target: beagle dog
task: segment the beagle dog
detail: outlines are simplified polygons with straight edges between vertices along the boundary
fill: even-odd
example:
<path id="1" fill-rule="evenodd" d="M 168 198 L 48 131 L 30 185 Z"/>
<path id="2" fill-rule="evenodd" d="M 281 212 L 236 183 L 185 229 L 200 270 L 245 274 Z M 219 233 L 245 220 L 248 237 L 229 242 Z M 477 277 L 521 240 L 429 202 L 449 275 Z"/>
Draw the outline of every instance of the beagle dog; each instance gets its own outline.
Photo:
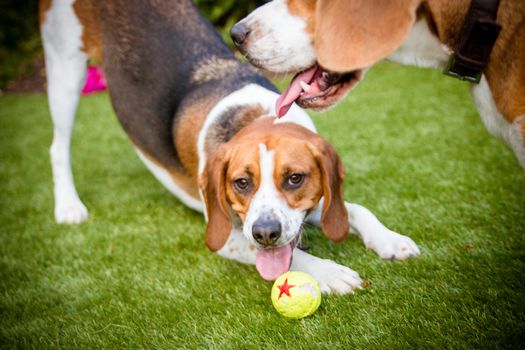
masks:
<path id="1" fill-rule="evenodd" d="M 423 67 L 445 68 L 451 52 L 461 41 L 460 32 L 470 4 L 469 0 L 376 0 L 372 1 L 350 0 L 274 0 L 260 7 L 234 26 L 231 31 L 233 40 L 251 63 L 268 71 L 279 73 L 299 72 L 277 103 L 277 115 L 284 115 L 294 101 L 303 107 L 321 110 L 333 105 L 341 99 L 362 79 L 367 67 L 386 57 L 404 64 L 413 64 Z M 511 147 L 520 163 L 525 169 L 525 29 L 525 1 L 501 0 L 497 12 L 497 20 L 502 28 L 492 50 L 490 59 L 479 84 L 472 84 L 471 93 L 485 126 L 492 135 L 502 139 Z M 486 38 L 488 33 L 480 35 Z"/>
<path id="2" fill-rule="evenodd" d="M 88 214 L 75 189 L 70 162 L 70 139 L 77 105 L 86 72 L 86 60 L 92 56 L 103 62 L 112 103 L 118 119 L 133 145 L 139 157 L 158 180 L 187 206 L 204 214 L 208 221 L 204 240 L 209 249 L 227 258 L 254 265 L 264 279 L 272 280 L 289 269 L 310 273 L 318 282 L 323 292 L 349 293 L 362 284 L 357 272 L 331 261 L 315 257 L 297 248 L 303 223 L 307 221 L 320 227 L 329 239 L 339 242 L 351 231 L 361 236 L 366 245 L 386 259 L 405 259 L 419 254 L 419 249 L 411 239 L 387 229 L 364 207 L 344 201 L 342 191 L 344 168 L 333 147 L 317 134 L 309 116 L 297 106 L 290 107 L 290 117 L 280 120 L 274 117 L 274 103 L 279 95 L 275 87 L 250 65 L 238 61 L 190 0 L 166 1 L 120 0 L 48 0 L 40 2 L 40 17 L 48 79 L 49 104 L 54 125 L 54 136 L 50 152 L 54 180 L 55 216 L 58 223 L 79 223 L 87 219 Z"/>

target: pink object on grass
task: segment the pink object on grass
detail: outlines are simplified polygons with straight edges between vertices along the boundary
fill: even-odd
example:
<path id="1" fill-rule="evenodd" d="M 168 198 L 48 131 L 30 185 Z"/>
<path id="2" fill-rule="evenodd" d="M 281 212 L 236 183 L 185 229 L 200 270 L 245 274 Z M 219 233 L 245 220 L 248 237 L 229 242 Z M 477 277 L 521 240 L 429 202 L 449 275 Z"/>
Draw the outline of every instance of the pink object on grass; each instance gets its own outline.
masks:
<path id="1" fill-rule="evenodd" d="M 88 69 L 86 82 L 82 90 L 82 94 L 87 95 L 95 92 L 100 91 L 106 90 L 107 84 L 102 69 L 97 66 L 89 65 Z"/>

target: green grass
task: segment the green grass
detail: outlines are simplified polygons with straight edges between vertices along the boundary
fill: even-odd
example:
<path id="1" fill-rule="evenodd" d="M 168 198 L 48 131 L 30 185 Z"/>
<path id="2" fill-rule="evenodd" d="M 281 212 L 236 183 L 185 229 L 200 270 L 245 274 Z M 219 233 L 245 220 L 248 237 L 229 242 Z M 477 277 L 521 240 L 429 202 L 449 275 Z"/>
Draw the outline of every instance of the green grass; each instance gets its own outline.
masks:
<path id="1" fill-rule="evenodd" d="M 419 258 L 403 262 L 382 261 L 353 236 L 340 245 L 327 241 L 318 229 L 307 228 L 311 253 L 348 265 L 373 284 L 355 295 L 325 297 L 319 310 L 311 317 L 299 321 L 284 319 L 273 310 L 270 300 L 271 283 L 261 280 L 253 267 L 225 260 L 209 252 L 203 244 L 204 220 L 200 215 L 186 208 L 157 183 L 136 156 L 118 124 L 105 94 L 83 98 L 79 109 L 73 146 L 75 179 L 81 197 L 90 210 L 90 221 L 77 226 L 56 225 L 53 220 L 52 182 L 48 154 L 52 130 L 46 99 L 43 95 L 0 97 L 0 348 L 209 348 L 232 349 L 283 348 L 365 349 L 525 348 L 525 173 L 507 147 L 487 134 L 470 98 L 467 85 L 432 71 L 381 63 L 368 73 L 368 77 L 340 106 L 325 113 L 313 115 L 320 132 L 336 146 L 347 168 L 345 193 L 348 200 L 367 206 L 390 228 L 413 237 L 423 251 Z"/>

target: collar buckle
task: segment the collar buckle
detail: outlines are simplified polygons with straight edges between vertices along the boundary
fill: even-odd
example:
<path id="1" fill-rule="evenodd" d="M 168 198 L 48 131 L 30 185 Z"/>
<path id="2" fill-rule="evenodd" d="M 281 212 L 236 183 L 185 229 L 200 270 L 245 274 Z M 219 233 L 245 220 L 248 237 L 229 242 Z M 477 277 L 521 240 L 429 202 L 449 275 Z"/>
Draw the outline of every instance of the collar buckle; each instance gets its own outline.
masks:
<path id="1" fill-rule="evenodd" d="M 496 21 L 499 0 L 472 0 L 461 30 L 457 44 L 443 72 L 444 74 L 475 83 L 479 83 L 481 76 L 489 61 L 491 52 L 501 30 L 501 26 Z"/>
<path id="2" fill-rule="evenodd" d="M 443 74 L 456 78 L 463 81 L 468 81 L 472 83 L 478 84 L 481 79 L 482 71 L 474 70 L 469 70 L 472 74 L 466 73 L 465 69 L 458 69 L 458 63 L 456 59 L 456 56 L 453 52 L 449 57 L 448 61 L 443 71 Z M 465 66 L 461 68 L 466 68 Z"/>

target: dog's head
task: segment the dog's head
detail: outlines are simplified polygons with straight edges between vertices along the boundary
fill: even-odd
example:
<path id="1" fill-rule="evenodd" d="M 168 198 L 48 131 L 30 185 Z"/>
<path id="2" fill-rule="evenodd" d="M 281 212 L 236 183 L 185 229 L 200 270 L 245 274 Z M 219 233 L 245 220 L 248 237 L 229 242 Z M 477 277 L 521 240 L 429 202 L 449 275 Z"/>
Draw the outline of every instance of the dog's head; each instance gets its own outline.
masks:
<path id="1" fill-rule="evenodd" d="M 256 267 L 263 278 L 272 280 L 289 269 L 293 249 L 300 239 L 302 224 L 307 214 L 319 205 L 320 199 L 324 198 L 322 205 L 321 228 L 331 240 L 342 241 L 350 228 L 342 194 L 342 186 L 344 171 L 341 161 L 331 145 L 319 136 L 297 125 L 289 123 L 274 124 L 272 118 L 262 121 L 257 121 L 242 130 L 227 143 L 223 144 L 207 161 L 200 179 L 200 186 L 206 205 L 208 224 L 204 241 L 213 252 L 223 247 L 228 239 L 233 226 L 238 226 L 247 240 L 253 242 L 258 249 Z"/>
<path id="2" fill-rule="evenodd" d="M 344 97 L 349 90 L 361 80 L 364 69 L 391 53 L 402 44 L 415 21 L 417 5 L 422 1 L 416 0 L 275 0 L 258 8 L 247 17 L 236 24 L 231 31 L 232 38 L 240 50 L 252 64 L 269 71 L 277 73 L 289 73 L 300 72 L 292 81 L 289 87 L 278 102 L 278 115 L 284 115 L 294 101 L 304 108 L 324 109 L 334 104 Z"/>

